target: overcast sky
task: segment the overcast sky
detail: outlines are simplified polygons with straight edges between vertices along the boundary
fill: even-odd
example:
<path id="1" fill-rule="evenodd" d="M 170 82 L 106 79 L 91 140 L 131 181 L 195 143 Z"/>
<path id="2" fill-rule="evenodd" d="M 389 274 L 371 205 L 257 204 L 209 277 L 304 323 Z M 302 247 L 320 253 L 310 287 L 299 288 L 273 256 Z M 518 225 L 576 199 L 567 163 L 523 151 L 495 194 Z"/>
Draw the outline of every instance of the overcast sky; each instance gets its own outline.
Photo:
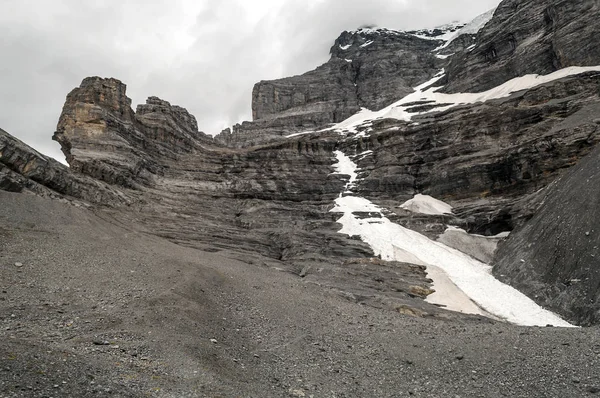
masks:
<path id="1" fill-rule="evenodd" d="M 57 143 L 51 141 L 66 95 L 87 76 L 115 77 L 126 83 L 134 107 L 154 95 L 186 108 L 197 117 L 200 130 L 215 135 L 225 127 L 251 118 L 251 91 L 255 82 L 304 73 L 327 61 L 329 49 L 340 32 L 368 24 L 403 30 L 431 27 L 458 20 L 465 22 L 496 6 L 501 0 L 218 0 L 0 0 L 0 127 L 42 152 L 64 160 Z"/>

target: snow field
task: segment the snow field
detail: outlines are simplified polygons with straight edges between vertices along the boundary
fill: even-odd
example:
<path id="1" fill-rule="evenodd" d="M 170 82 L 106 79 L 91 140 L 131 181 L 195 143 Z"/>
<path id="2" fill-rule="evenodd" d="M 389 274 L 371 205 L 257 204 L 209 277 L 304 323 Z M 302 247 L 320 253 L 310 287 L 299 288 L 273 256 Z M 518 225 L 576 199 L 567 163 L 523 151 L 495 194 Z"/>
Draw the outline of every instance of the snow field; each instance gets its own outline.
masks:
<path id="1" fill-rule="evenodd" d="M 516 324 L 528 326 L 545 326 L 549 324 L 566 327 L 572 326 L 552 312 L 545 310 L 519 291 L 495 279 L 491 274 L 491 267 L 474 259 L 459 251 L 432 240 L 421 234 L 393 223 L 383 215 L 380 208 L 365 198 L 340 194 L 332 211 L 344 214 L 338 221 L 344 227 L 338 232 L 350 235 L 357 235 L 372 248 L 375 254 L 385 260 L 415 263 L 434 266 L 446 273 L 450 280 L 472 300 L 486 311 L 500 318 Z M 336 151 L 335 155 L 338 162 L 335 166 L 336 174 L 349 175 L 350 179 L 346 187 L 345 194 L 349 193 L 357 178 L 357 166 L 342 151 Z M 381 217 L 361 219 L 355 216 L 354 212 L 365 212 L 380 213 Z"/>
<path id="2" fill-rule="evenodd" d="M 533 88 L 543 84 L 567 77 L 589 72 L 600 72 L 600 66 L 580 67 L 575 66 L 562 69 L 547 75 L 532 74 L 512 79 L 492 89 L 478 93 L 461 93 L 449 94 L 436 92 L 443 87 L 433 87 L 432 85 L 444 76 L 444 70 L 440 71 L 435 77 L 419 86 L 415 87 L 415 91 L 398 101 L 379 111 L 371 111 L 365 108 L 349 118 L 333 126 L 320 131 L 333 130 L 343 134 L 350 133 L 357 133 L 359 128 L 370 127 L 372 120 L 389 118 L 398 120 L 411 121 L 413 116 L 442 111 L 452 108 L 459 105 L 479 103 L 495 99 L 505 98 L 516 92 Z M 440 105 L 426 112 L 414 113 L 408 111 L 413 106 L 408 104 L 426 101 L 431 105 Z"/>

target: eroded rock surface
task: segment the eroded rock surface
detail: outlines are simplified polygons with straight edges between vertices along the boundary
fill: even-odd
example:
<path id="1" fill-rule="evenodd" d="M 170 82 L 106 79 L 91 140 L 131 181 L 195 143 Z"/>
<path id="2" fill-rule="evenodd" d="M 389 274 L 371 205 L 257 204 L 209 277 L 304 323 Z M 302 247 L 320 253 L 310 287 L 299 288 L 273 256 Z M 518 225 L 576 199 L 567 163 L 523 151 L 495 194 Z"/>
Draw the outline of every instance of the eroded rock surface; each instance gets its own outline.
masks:
<path id="1" fill-rule="evenodd" d="M 600 186 L 597 181 L 600 175 L 600 149 L 596 149 L 570 170 L 568 174 L 555 182 L 544 191 L 542 205 L 530 221 L 514 232 L 509 240 L 501 244 L 495 262 L 494 272 L 498 277 L 523 291 L 539 303 L 560 313 L 582 325 L 592 325 L 600 322 L 600 267 L 598 261 L 600 257 L 600 231 L 597 221 L 600 217 L 598 205 L 600 201 Z"/>
<path id="2" fill-rule="evenodd" d="M 443 44 L 441 40 L 424 39 L 408 33 L 382 29 L 361 29 L 353 32 L 344 31 L 336 40 L 330 51 L 331 57 L 328 62 L 314 70 L 299 76 L 257 83 L 253 90 L 252 99 L 253 121 L 234 126 L 233 130 L 223 132 L 216 139 L 229 145 L 247 146 L 276 139 L 283 135 L 318 129 L 328 124 L 339 122 L 351 116 L 362 108 L 379 110 L 413 91 L 413 87 L 432 78 L 446 61 L 434 56 L 433 50 Z"/>
<path id="3" fill-rule="evenodd" d="M 452 60 L 448 68 L 447 83 L 444 90 L 448 92 L 477 92 L 486 90 L 499 85 L 513 78 L 529 74 L 547 74 L 562 68 L 573 66 L 591 66 L 598 65 L 600 57 L 600 46 L 597 39 L 597 21 L 600 16 L 600 6 L 597 0 L 505 0 L 500 3 L 492 19 L 479 33 L 476 40 L 476 45 L 472 50 L 459 53 Z"/>
<path id="4" fill-rule="evenodd" d="M 352 157 L 361 170 L 354 191 L 389 210 L 388 218 L 435 239 L 450 223 L 477 234 L 492 235 L 518 228 L 534 216 L 545 197 L 539 192 L 590 152 L 600 139 L 598 116 L 600 109 L 600 73 L 591 72 L 558 80 L 504 98 L 414 116 L 411 122 L 383 118 L 351 132 L 324 131 L 331 123 L 341 121 L 366 106 L 377 110 L 411 92 L 413 87 L 431 79 L 450 60 L 447 90 L 481 88 L 481 81 L 495 85 L 524 72 L 514 58 L 532 45 L 530 67 L 542 73 L 575 63 L 600 63 L 600 55 L 582 44 L 564 51 L 566 61 L 556 64 L 546 61 L 547 40 L 576 40 L 575 28 L 596 12 L 597 6 L 588 2 L 553 2 L 547 13 L 527 21 L 506 17 L 513 6 L 528 15 L 540 10 L 540 1 L 532 0 L 519 4 L 506 0 L 480 34 L 460 37 L 440 53 L 436 32 L 398 32 L 372 28 L 343 33 L 332 46 L 330 62 L 301 76 L 256 84 L 253 96 L 254 121 L 240 124 L 213 139 L 198 131 L 197 121 L 186 110 L 153 96 L 134 113 L 124 84 L 115 79 L 88 78 L 68 96 L 54 137 L 61 145 L 71 167 L 69 171 L 4 136 L 6 144 L 2 152 L 2 188 L 16 192 L 25 188 L 38 193 L 56 192 L 96 203 L 116 204 L 111 212 L 118 218 L 178 244 L 208 252 L 226 251 L 232 256 L 255 265 L 281 270 L 321 285 L 341 290 L 352 300 L 395 308 L 406 298 L 406 287 L 400 281 L 415 277 L 415 285 L 427 289 L 429 282 L 418 268 L 389 272 L 378 264 L 370 264 L 388 278 L 373 285 L 371 272 L 359 272 L 361 262 L 372 257 L 372 251 L 360 240 L 337 233 L 340 227 L 331 211 L 335 198 L 345 189 L 345 177 L 333 174 L 334 151 L 339 150 Z M 398 207 L 418 192 L 446 201 L 454 207 L 453 215 L 431 216 L 411 213 Z M 497 49 L 498 61 L 478 59 L 488 42 L 513 31 L 513 25 L 519 27 L 514 52 Z M 564 9 L 543 36 L 539 34 L 545 15 L 553 16 L 551 8 Z M 352 286 L 342 282 L 349 274 L 364 282 Z M 415 102 L 413 110 L 430 111 L 432 104 Z M 121 201 L 131 205 L 127 213 L 115 207 Z M 580 39 L 588 43 L 589 28 L 584 28 Z M 581 61 L 578 57 L 585 53 L 591 61 Z M 475 73 L 472 81 L 460 74 Z M 502 69 L 495 80 L 487 76 Z M 309 130 L 311 134 L 287 136 Z"/>
<path id="5" fill-rule="evenodd" d="M 0 190 L 12 192 L 30 192 L 44 197 L 61 198 L 73 198 L 104 206 L 121 206 L 131 203 L 130 198 L 118 189 L 85 175 L 72 173 L 68 168 L 51 158 L 46 157 L 4 131 L 0 128 Z"/>

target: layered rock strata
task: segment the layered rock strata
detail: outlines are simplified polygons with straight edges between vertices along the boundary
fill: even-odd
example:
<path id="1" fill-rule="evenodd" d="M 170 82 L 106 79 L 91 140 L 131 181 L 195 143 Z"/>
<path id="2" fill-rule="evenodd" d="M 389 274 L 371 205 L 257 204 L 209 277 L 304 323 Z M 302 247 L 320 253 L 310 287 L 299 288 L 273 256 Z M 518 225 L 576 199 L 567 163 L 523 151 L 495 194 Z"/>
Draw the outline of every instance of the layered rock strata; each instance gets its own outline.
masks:
<path id="1" fill-rule="evenodd" d="M 586 43 L 561 51 L 561 62 L 548 61 L 546 42 L 552 38 L 560 50 L 579 37 L 573 31 L 597 11 L 594 3 L 553 1 L 544 15 L 527 22 L 507 14 L 515 6 L 526 15 L 543 9 L 540 0 L 531 0 L 518 4 L 505 0 L 492 19 L 475 38 L 476 46 L 471 52 L 472 35 L 453 41 L 457 54 L 447 60 L 435 51 L 444 41 L 426 39 L 420 34 L 367 29 L 344 33 L 335 41 L 330 62 L 305 75 L 257 84 L 253 96 L 254 121 L 239 125 L 213 139 L 198 131 L 196 120 L 184 109 L 152 96 L 134 112 L 123 83 L 115 79 L 89 78 L 69 94 L 54 137 L 61 145 L 71 167 L 69 171 L 2 134 L 0 187 L 15 191 L 26 189 L 43 194 L 59 193 L 97 203 L 116 205 L 113 211 L 118 218 L 182 245 L 208 251 L 222 251 L 251 264 L 284 270 L 340 292 L 355 301 L 377 303 L 393 309 L 412 294 L 404 281 L 414 277 L 414 284 L 423 287 L 428 283 L 422 270 L 402 264 L 370 264 L 371 250 L 360 240 L 337 233 L 340 227 L 331 211 L 334 199 L 345 189 L 345 177 L 333 174 L 334 151 L 341 150 L 361 167 L 354 191 L 389 210 L 388 218 L 435 238 L 450 224 L 460 226 L 469 232 L 490 235 L 523 228 L 546 201 L 542 190 L 586 156 L 600 140 L 600 128 L 597 121 L 600 110 L 600 74 L 593 72 L 557 80 L 504 98 L 415 116 L 410 122 L 394 119 L 373 120 L 368 127 L 344 133 L 322 130 L 365 107 L 380 108 L 412 92 L 410 88 L 429 80 L 449 61 L 448 91 L 485 89 L 526 72 L 542 73 L 571 64 L 600 64 L 600 55 Z M 595 303 L 581 303 L 577 295 L 584 295 L 597 278 L 565 290 L 554 302 L 551 294 L 566 278 L 577 279 L 585 267 L 545 272 L 537 265 L 528 269 L 506 265 L 504 274 L 509 282 L 523 276 L 523 290 L 538 294 L 560 312 L 581 323 L 597 323 L 593 310 Z M 417 193 L 429 194 L 454 206 L 454 214 L 431 216 L 411 213 L 398 207 Z M 495 59 L 482 61 L 483 49 L 514 31 L 514 50 L 497 49 Z M 509 259 L 527 240 L 516 235 L 516 248 L 504 250 L 501 258 Z M 522 58 L 531 69 L 523 69 L 515 58 L 531 46 L 532 50 Z M 368 266 L 387 276 L 374 285 L 371 279 L 380 277 L 364 270 Z M 415 102 L 413 111 L 429 111 L 432 104 Z M 350 275 L 357 276 L 357 284 L 338 283 Z M 541 36 L 541 20 L 553 27 Z M 549 290 L 527 287 L 541 281 Z M 116 207 L 123 202 L 131 205 L 127 212 Z M 587 27 L 580 39 L 590 44 Z M 284 137 L 309 130 L 312 134 Z"/>
<path id="2" fill-rule="evenodd" d="M 547 74 L 562 68 L 573 66 L 591 66 L 598 65 L 600 57 L 600 47 L 597 40 L 597 21 L 600 16 L 600 6 L 596 0 L 527 0 L 504 0 L 497 8 L 493 18 L 477 35 L 476 44 L 473 49 L 459 53 L 453 58 L 447 70 L 447 84 L 445 88 L 446 92 L 477 92 L 487 90 L 515 77 L 531 74 Z"/>
<path id="3" fill-rule="evenodd" d="M 80 204 L 84 201 L 90 203 L 106 206 L 118 207 L 132 203 L 130 198 L 118 189 L 88 176 L 80 174 L 74 174 L 65 166 L 53 159 L 44 156 L 0 128 L 0 190 L 12 192 L 30 192 L 44 197 L 74 199 Z"/>
<path id="4" fill-rule="evenodd" d="M 261 81 L 254 86 L 252 97 L 253 121 L 242 123 L 216 137 L 218 141 L 237 146 L 250 146 L 276 139 L 282 136 L 302 131 L 316 130 L 331 123 L 337 123 L 351 116 L 362 108 L 378 110 L 413 91 L 412 87 L 431 79 L 446 61 L 435 56 L 433 52 L 444 41 L 427 38 L 422 38 L 412 34 L 384 29 L 361 29 L 353 32 L 343 32 L 336 40 L 330 51 L 331 57 L 328 62 L 312 71 L 299 76 L 269 81 Z"/>
<path id="5" fill-rule="evenodd" d="M 555 182 L 544 191 L 542 204 L 532 219 L 514 232 L 509 240 L 501 244 L 496 257 L 494 271 L 498 278 L 511 284 L 527 294 L 539 303 L 562 314 L 582 325 L 592 325 L 600 323 L 600 269 L 598 265 L 600 254 L 600 232 L 597 221 L 600 217 L 598 205 L 600 201 L 600 186 L 596 180 L 600 174 L 600 147 L 595 150 L 570 170 L 568 174 Z"/>

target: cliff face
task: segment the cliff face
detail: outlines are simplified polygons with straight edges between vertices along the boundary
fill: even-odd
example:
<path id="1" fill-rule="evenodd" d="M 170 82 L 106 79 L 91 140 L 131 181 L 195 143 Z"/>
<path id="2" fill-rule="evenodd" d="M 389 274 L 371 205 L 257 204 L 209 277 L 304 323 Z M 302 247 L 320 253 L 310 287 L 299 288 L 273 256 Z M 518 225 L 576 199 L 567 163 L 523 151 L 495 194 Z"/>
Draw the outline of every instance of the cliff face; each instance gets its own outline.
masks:
<path id="1" fill-rule="evenodd" d="M 597 94 L 600 89 L 600 73 L 593 73 L 549 83 L 528 91 L 517 93 L 507 98 L 469 106 L 465 106 L 431 116 L 424 116 L 413 118 L 418 125 L 385 119 L 369 127 L 375 130 L 367 137 L 359 137 L 346 141 L 349 150 L 359 153 L 372 149 L 373 154 L 361 160 L 362 178 L 356 185 L 362 194 L 391 208 L 396 207 L 417 193 L 425 193 L 456 205 L 455 212 L 461 220 L 455 221 L 470 232 L 489 235 L 511 230 L 531 216 L 531 207 L 522 203 L 530 195 L 549 184 L 566 169 L 575 164 L 600 141 L 600 129 L 596 123 L 600 102 Z"/>
<path id="2" fill-rule="evenodd" d="M 61 143 L 72 168 L 58 167 L 66 176 L 55 176 L 58 180 L 72 178 L 95 181 L 101 186 L 109 184 L 130 205 L 125 209 L 101 197 L 85 197 L 88 201 L 98 204 L 114 204 L 113 209 L 104 209 L 123 222 L 139 226 L 151 234 L 166 238 L 180 245 L 210 252 L 223 251 L 250 264 L 273 268 L 300 276 L 374 306 L 392 309 L 408 305 L 420 313 L 436 314 L 442 311 L 420 300 L 415 302 L 414 297 L 424 297 L 429 290 L 429 282 L 422 266 L 398 264 L 390 271 L 388 265 L 369 259 L 373 252 L 362 242 L 337 233 L 336 217 L 328 212 L 346 183 L 340 176 L 332 174 L 333 152 L 338 144 L 336 134 L 324 135 L 315 140 L 311 137 L 300 137 L 251 148 L 239 149 L 224 147 L 197 131 L 196 121 L 186 110 L 152 96 L 132 112 L 124 84 L 115 79 L 89 78 L 69 94 L 54 138 Z M 30 185 L 25 173 L 15 187 L 26 191 Z M 358 285 L 347 283 L 349 273 L 361 272 Z M 367 262 L 374 269 L 367 273 L 361 271 Z M 386 274 L 373 283 L 372 278 L 379 272 Z M 43 182 L 49 187 L 55 182 L 50 177 Z M 8 180 L 2 186 L 13 187 Z"/>
<path id="3" fill-rule="evenodd" d="M 600 323 L 600 271 L 598 265 L 600 238 L 597 221 L 599 217 L 600 186 L 596 181 L 600 171 L 600 149 L 596 148 L 566 175 L 555 182 L 544 192 L 542 205 L 531 220 L 513 233 L 510 239 L 501 245 L 497 254 L 494 272 L 499 278 L 519 288 L 540 303 L 575 320 L 582 325 L 592 325 Z M 599 114 L 600 106 L 594 110 L 595 116 Z"/>
<path id="4" fill-rule="evenodd" d="M 462 52 L 452 59 L 447 72 L 448 83 L 443 90 L 450 92 L 477 92 L 487 90 L 515 77 L 531 74 L 545 74 L 570 66 L 596 66 L 600 57 L 600 47 L 597 40 L 597 21 L 600 16 L 600 6 L 596 0 L 530 0 L 526 1 L 514 0 L 505 0 L 497 8 L 493 18 L 478 34 L 475 47 L 469 51 Z"/>
<path id="5" fill-rule="evenodd" d="M 440 45 L 441 41 L 423 39 L 410 34 L 382 29 L 361 29 L 353 32 L 343 32 L 336 40 L 330 51 L 331 59 L 325 64 L 313 71 L 300 76 L 270 81 L 263 81 L 255 85 L 252 98 L 253 119 L 257 120 L 278 117 L 285 111 L 292 111 L 296 113 L 318 113 L 322 115 L 322 123 L 337 123 L 352 115 L 362 107 L 378 110 L 413 91 L 411 87 L 428 80 L 437 73 L 440 62 L 431 52 Z"/>
<path id="6" fill-rule="evenodd" d="M 412 104 L 412 118 L 399 117 L 375 118 L 353 129 L 326 129 L 365 108 L 379 110 L 413 92 L 415 87 L 433 79 L 443 66 L 449 68 L 442 91 L 476 91 L 493 87 L 523 73 L 544 73 L 570 65 L 600 64 L 600 55 L 591 36 L 595 25 L 589 22 L 598 10 L 595 2 L 504 1 L 480 33 L 468 32 L 444 47 L 440 31 L 402 32 L 366 29 L 343 33 L 333 44 L 330 61 L 305 75 L 256 84 L 253 94 L 253 121 L 240 124 L 213 139 L 198 131 L 197 121 L 184 109 L 152 96 L 134 112 L 123 83 L 115 79 L 88 78 L 68 95 L 54 138 L 61 144 L 71 170 L 38 155 L 4 133 L 0 137 L 0 187 L 6 190 L 28 190 L 44 194 L 59 193 L 95 203 L 113 205 L 118 218 L 142 225 L 150 232 L 182 245 L 209 251 L 227 250 L 242 260 L 291 272 L 378 306 L 395 308 L 407 298 L 409 288 L 399 281 L 411 275 L 417 283 L 428 286 L 422 268 L 399 268 L 391 273 L 381 262 L 370 263 L 375 274 L 382 272 L 385 278 L 363 270 L 372 252 L 364 242 L 337 233 L 336 215 L 329 212 L 346 184 L 343 177 L 333 174 L 334 151 L 340 150 L 355 160 L 361 170 L 354 191 L 387 209 L 392 220 L 435 237 L 451 224 L 485 236 L 519 229 L 501 251 L 498 269 L 509 280 L 572 319 L 584 323 L 597 323 L 596 302 L 583 304 L 578 297 L 592 297 L 596 277 L 563 290 L 556 301 L 551 295 L 566 278 L 577 279 L 584 268 L 544 271 L 545 258 L 534 260 L 545 248 L 521 254 L 531 269 L 514 264 L 514 256 L 531 243 L 527 227 L 540 230 L 553 210 L 545 210 L 551 203 L 539 192 L 590 153 L 600 140 L 600 72 L 591 72 L 562 78 L 499 98 L 432 112 L 433 103 L 420 100 Z M 428 194 L 454 205 L 453 215 L 437 216 L 416 215 L 398 207 L 417 193 Z M 339 285 L 349 275 L 355 275 L 364 285 Z M 556 241 L 562 251 L 570 250 L 570 240 Z M 420 311 L 435 313 L 435 309 L 422 307 Z M 590 266 L 584 272 L 599 273 Z M 127 212 L 118 207 L 129 203 Z"/>
<path id="7" fill-rule="evenodd" d="M 129 198 L 116 188 L 85 175 L 72 173 L 69 169 L 55 160 L 42 155 L 4 131 L 0 128 L 0 190 L 12 192 L 21 192 L 28 191 L 44 197 L 67 199 L 75 199 L 80 205 L 83 201 L 104 206 L 121 206 L 130 204 Z"/>
<path id="8" fill-rule="evenodd" d="M 229 145 L 249 146 L 277 139 L 283 135 L 320 128 L 328 124 L 341 122 L 364 108 L 379 110 L 411 92 L 413 87 L 432 78 L 439 70 L 444 61 L 432 52 L 444 42 L 433 37 L 426 39 L 412 34 L 384 29 L 362 29 L 352 32 L 343 32 L 336 40 L 330 51 L 331 57 L 328 62 L 314 70 L 299 76 L 270 81 L 261 81 L 254 86 L 252 97 L 253 122 L 245 122 L 218 136 L 217 140 Z"/>

